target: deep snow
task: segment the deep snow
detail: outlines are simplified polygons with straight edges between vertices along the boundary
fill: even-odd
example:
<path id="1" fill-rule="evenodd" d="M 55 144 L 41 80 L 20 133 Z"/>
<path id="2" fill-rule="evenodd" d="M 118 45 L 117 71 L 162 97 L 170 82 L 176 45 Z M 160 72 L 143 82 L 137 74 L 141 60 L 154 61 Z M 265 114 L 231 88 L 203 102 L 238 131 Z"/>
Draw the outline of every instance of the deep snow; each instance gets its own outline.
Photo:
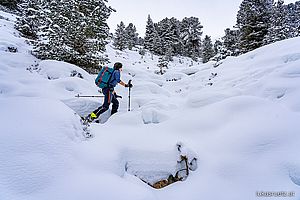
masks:
<path id="1" fill-rule="evenodd" d="M 196 63 L 186 58 L 175 58 L 164 76 L 154 74 L 158 57 L 147 54 L 141 58 L 137 51 L 116 51 L 109 44 L 106 52 L 112 63 L 118 61 L 124 64 L 122 79 L 126 82 L 133 79 L 132 100 L 132 111 L 127 112 L 128 98 L 128 90 L 120 86 L 115 89 L 121 96 L 119 113 L 109 118 L 109 111 L 101 117 L 101 124 L 92 124 L 91 132 L 95 137 L 85 140 L 78 115 L 86 115 L 102 103 L 102 98 L 75 98 L 76 94 L 89 95 L 99 95 L 98 90 L 94 83 L 94 76 L 75 66 L 63 62 L 47 60 L 42 62 L 29 54 L 31 48 L 13 27 L 14 16 L 0 11 L 0 15 L 7 19 L 0 19 L 0 119 L 1 123 L 0 146 L 0 200 L 90 199 L 98 199 L 196 199 L 265 199 L 257 196 L 257 192 L 294 192 L 290 199 L 300 199 L 300 159 L 298 155 L 300 148 L 300 100 L 300 38 L 290 39 L 266 46 L 238 57 L 229 57 L 217 64 L 211 62 L 206 64 Z M 159 190 L 153 189 L 132 174 L 147 178 L 174 170 L 176 163 L 176 146 L 177 142 L 182 142 L 190 154 L 198 158 L 198 169 L 190 174 L 186 181 L 176 183 Z M 10 53 L 6 47 L 18 47 L 18 53 Z M 278 197 L 266 197 L 266 199 L 287 199 Z"/>

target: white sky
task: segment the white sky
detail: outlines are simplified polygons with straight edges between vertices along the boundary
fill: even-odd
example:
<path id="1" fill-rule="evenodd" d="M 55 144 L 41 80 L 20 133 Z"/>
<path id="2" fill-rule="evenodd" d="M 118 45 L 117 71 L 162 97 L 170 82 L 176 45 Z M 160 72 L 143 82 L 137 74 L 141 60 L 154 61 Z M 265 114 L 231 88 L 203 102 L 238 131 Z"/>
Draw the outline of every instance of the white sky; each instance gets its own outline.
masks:
<path id="1" fill-rule="evenodd" d="M 237 11 L 242 0 L 231 0 L 227 1 L 221 0 L 108 0 L 108 4 L 117 10 L 117 12 L 113 12 L 109 18 L 108 23 L 110 27 L 110 32 L 114 33 L 118 23 L 119 24 L 122 20 L 126 26 L 130 23 L 132 23 L 136 26 L 138 34 L 143 37 L 145 33 L 145 29 L 148 13 L 154 22 L 158 22 L 166 17 L 174 17 L 181 21 L 185 17 L 192 17 L 190 16 L 198 17 L 202 25 L 204 26 L 203 31 L 203 35 L 210 35 L 214 39 L 223 36 L 225 28 L 232 28 L 235 24 Z M 285 3 L 293 3 L 297 0 L 285 0 Z"/>

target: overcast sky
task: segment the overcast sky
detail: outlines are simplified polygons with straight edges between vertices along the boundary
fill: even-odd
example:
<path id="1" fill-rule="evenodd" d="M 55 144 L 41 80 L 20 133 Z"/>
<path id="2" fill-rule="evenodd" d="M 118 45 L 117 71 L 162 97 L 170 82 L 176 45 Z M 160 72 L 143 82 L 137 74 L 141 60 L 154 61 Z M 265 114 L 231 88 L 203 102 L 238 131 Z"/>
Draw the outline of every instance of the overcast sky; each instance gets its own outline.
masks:
<path id="1" fill-rule="evenodd" d="M 136 27 L 139 34 L 143 37 L 145 33 L 145 29 L 148 13 L 154 22 L 158 22 L 166 17 L 174 17 L 181 21 L 185 17 L 192 17 L 190 16 L 198 17 L 202 25 L 204 26 L 203 31 L 203 35 L 210 35 L 214 39 L 223 36 L 225 28 L 232 28 L 236 21 L 236 15 L 242 0 L 231 0 L 227 1 L 223 0 L 108 0 L 108 4 L 117 10 L 117 12 L 113 12 L 109 18 L 108 23 L 110 28 L 110 32 L 114 33 L 117 26 L 122 20 L 126 26 L 130 23 L 133 23 Z M 285 4 L 294 2 L 297 0 L 285 0 Z"/>

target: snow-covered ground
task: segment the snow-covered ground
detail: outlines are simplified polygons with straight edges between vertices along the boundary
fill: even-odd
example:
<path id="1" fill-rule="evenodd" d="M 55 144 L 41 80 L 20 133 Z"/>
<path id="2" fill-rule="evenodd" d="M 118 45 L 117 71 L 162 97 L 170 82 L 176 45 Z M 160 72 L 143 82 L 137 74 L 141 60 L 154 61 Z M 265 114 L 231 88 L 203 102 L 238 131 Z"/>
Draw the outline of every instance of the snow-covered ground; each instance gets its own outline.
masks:
<path id="1" fill-rule="evenodd" d="M 99 95 L 98 90 L 94 83 L 94 76 L 73 65 L 56 61 L 40 61 L 29 54 L 31 48 L 13 27 L 14 16 L 0 11 L 4 19 L 0 19 L 0 200 L 11 200 L 96 199 L 148 200 L 157 199 L 224 199 L 228 200 L 263 199 L 284 199 L 288 197 L 257 197 L 264 192 L 286 192 L 292 196 L 287 199 L 300 199 L 300 107 L 300 37 L 275 43 L 238 57 L 230 57 L 220 62 L 216 68 L 213 62 L 205 64 L 196 63 L 187 58 L 174 58 L 166 74 L 161 76 L 154 73 L 158 58 L 147 54 L 142 57 L 135 51 L 118 52 L 108 45 L 107 54 L 112 63 L 117 61 L 123 63 L 124 67 L 122 78 L 125 82 L 132 79 L 134 87 L 131 92 L 131 111 L 127 112 L 128 100 L 128 90 L 120 86 L 115 89 L 122 97 L 119 112 L 108 119 L 109 111 L 100 117 L 101 124 L 93 124 L 90 128 L 93 138 L 85 139 L 78 115 L 86 115 L 102 103 L 102 98 L 76 98 L 75 95 Z M 178 157 L 176 144 L 183 143 L 188 156 L 197 157 L 198 170 L 191 172 L 185 181 L 176 183 L 159 190 L 154 189 L 140 180 L 139 177 L 150 182 L 175 171 Z M 14 47 L 18 49 L 17 53 L 10 52 L 7 47 Z"/>

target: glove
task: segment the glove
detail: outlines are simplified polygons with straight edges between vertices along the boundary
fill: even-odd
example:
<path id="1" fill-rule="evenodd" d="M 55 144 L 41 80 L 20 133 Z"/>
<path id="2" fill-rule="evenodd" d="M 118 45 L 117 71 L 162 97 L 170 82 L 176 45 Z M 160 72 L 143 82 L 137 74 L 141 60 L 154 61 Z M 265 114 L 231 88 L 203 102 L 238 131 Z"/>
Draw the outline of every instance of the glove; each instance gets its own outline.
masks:
<path id="1" fill-rule="evenodd" d="M 125 84 L 125 88 L 126 87 L 132 88 L 133 86 L 130 82 L 129 84 Z"/>

